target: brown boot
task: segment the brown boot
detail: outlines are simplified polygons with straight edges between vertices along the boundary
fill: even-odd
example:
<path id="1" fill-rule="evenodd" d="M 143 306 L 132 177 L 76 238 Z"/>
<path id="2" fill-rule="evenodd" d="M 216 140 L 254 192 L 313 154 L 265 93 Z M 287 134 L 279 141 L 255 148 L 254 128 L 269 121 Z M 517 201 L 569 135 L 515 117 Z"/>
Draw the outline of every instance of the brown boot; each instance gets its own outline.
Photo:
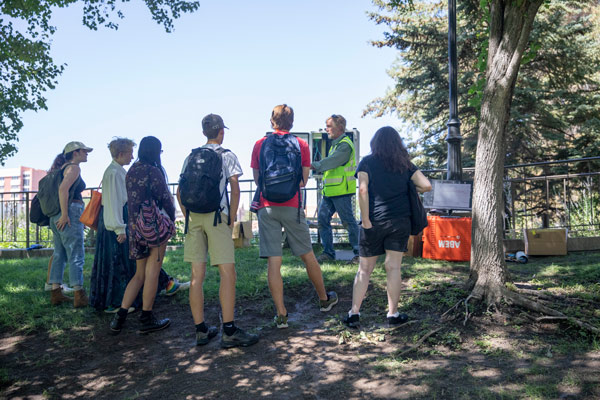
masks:
<path id="1" fill-rule="evenodd" d="M 69 302 L 73 301 L 73 298 L 65 296 L 62 292 L 62 288 L 58 287 L 60 288 L 52 289 L 51 292 L 51 298 L 50 300 L 52 305 L 58 305 L 64 302 Z"/>
<path id="2" fill-rule="evenodd" d="M 74 291 L 74 308 L 78 308 L 87 306 L 89 302 L 84 289 L 82 289 Z"/>

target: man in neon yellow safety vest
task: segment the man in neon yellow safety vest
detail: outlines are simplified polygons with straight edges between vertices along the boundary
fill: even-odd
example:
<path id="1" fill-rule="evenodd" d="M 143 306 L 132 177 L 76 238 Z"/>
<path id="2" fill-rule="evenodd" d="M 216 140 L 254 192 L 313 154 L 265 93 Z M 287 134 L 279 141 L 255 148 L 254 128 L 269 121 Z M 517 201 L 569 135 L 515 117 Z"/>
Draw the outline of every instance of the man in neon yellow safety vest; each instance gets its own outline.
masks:
<path id="1" fill-rule="evenodd" d="M 313 162 L 310 168 L 319 173 L 323 173 L 323 195 L 318 214 L 318 228 L 324 252 L 317 258 L 320 263 L 335 260 L 335 251 L 333 247 L 333 237 L 331 223 L 332 215 L 337 212 L 344 227 L 348 230 L 349 241 L 354 251 L 353 263 L 358 263 L 358 227 L 355 217 L 355 211 L 352 205 L 352 198 L 356 191 L 356 180 L 355 176 L 356 160 L 354 145 L 350 139 L 345 133 L 346 121 L 343 116 L 334 114 L 326 120 L 326 128 L 329 138 L 332 142 L 329 156 L 322 160 Z"/>

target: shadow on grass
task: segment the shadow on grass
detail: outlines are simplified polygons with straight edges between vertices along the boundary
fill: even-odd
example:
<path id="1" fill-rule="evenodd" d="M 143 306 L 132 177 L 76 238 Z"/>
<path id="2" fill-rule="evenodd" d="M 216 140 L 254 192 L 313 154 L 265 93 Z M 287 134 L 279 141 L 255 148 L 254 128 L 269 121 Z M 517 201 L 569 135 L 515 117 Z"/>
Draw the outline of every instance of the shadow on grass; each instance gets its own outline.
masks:
<path id="1" fill-rule="evenodd" d="M 300 261 L 286 253 L 284 260 L 285 295 L 290 314 L 290 329 L 277 330 L 269 323 L 274 313 L 266 284 L 266 261 L 259 259 L 257 249 L 244 249 L 238 253 L 238 296 L 236 320 L 240 326 L 260 334 L 262 340 L 254 347 L 225 350 L 219 348 L 218 337 L 205 347 L 195 347 L 193 325 L 185 292 L 171 298 L 159 297 L 155 308 L 158 315 L 171 317 L 173 324 L 169 329 L 147 336 L 136 335 L 138 313 L 130 315 L 123 333 L 115 337 L 106 334 L 110 316 L 86 310 L 74 310 L 68 306 L 49 307 L 38 270 L 42 268 L 45 277 L 44 259 L 30 264 L 0 264 L 5 274 L 0 287 L 0 315 L 13 315 L 6 309 L 20 302 L 25 303 L 18 312 L 44 315 L 44 322 L 36 324 L 34 318 L 15 314 L 10 318 L 4 316 L 0 345 L 0 397 L 15 398 L 33 396 L 52 398 L 260 398 L 308 399 L 313 398 L 429 399 L 434 398 L 531 399 L 562 398 L 592 399 L 600 397 L 600 346 L 598 341 L 565 324 L 532 324 L 517 311 L 507 308 L 496 314 L 477 307 L 472 318 L 464 327 L 461 318 L 447 324 L 414 352 L 400 355 L 437 325 L 441 314 L 467 294 L 460 288 L 468 273 L 468 265 L 406 258 L 403 276 L 405 284 L 399 308 L 410 315 L 412 322 L 394 330 L 384 326 L 387 299 L 385 291 L 385 272 L 381 264 L 376 268 L 361 314 L 362 330 L 348 330 L 338 321 L 351 305 L 352 282 L 357 266 L 326 263 L 323 268 L 326 286 L 340 294 L 340 304 L 329 313 L 320 313 L 316 305 L 316 297 Z M 569 259 L 548 258 L 526 264 L 532 274 L 547 274 L 549 281 L 561 281 L 561 276 L 576 276 L 570 284 L 593 288 L 593 282 L 572 269 L 594 264 L 592 257 L 587 264 L 579 257 L 576 265 L 569 264 Z M 219 324 L 218 272 L 210 268 L 205 286 L 207 323 Z M 165 264 L 167 271 L 180 279 L 189 278 L 189 267 L 178 252 L 171 252 Z M 32 329 L 16 329 L 20 321 L 31 325 Z"/>

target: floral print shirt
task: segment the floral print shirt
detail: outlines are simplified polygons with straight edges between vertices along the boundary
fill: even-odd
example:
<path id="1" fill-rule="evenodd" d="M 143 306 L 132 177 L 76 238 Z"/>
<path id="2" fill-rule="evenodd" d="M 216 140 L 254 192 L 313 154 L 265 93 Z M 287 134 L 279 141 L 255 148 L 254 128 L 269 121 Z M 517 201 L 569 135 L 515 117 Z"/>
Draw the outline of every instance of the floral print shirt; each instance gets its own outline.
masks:
<path id="1" fill-rule="evenodd" d="M 130 233 L 135 232 L 135 220 L 137 219 L 141 204 L 149 198 L 156 200 L 159 208 L 163 209 L 172 221 L 175 221 L 175 209 L 172 195 L 170 192 L 164 175 L 158 167 L 138 161 L 136 161 L 131 167 L 126 175 L 126 182 L 128 213 L 128 226 Z"/>

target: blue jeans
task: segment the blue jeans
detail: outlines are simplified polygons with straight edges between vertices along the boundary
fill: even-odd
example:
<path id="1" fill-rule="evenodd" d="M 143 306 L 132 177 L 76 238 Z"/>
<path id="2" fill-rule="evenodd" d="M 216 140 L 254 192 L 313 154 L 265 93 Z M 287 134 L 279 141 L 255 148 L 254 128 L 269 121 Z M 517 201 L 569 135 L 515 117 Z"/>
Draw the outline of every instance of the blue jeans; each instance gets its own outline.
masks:
<path id="1" fill-rule="evenodd" d="M 83 203 L 71 202 L 68 207 L 70 226 L 66 225 L 62 231 L 57 230 L 56 223 L 62 214 L 60 213 L 50 218 L 50 227 L 53 233 L 54 241 L 54 250 L 49 282 L 61 284 L 63 281 L 63 276 L 67 261 L 69 264 L 69 283 L 73 286 L 83 286 L 84 246 L 84 226 L 79 220 L 84 209 Z"/>
<path id="2" fill-rule="evenodd" d="M 358 236 L 358 227 L 352 206 L 352 200 L 351 195 L 346 195 L 342 196 L 329 197 L 323 196 L 319 209 L 318 216 L 318 229 L 324 253 L 335 259 L 335 252 L 333 246 L 333 237 L 331 224 L 331 220 L 334 213 L 337 212 L 341 220 L 344 227 L 348 231 L 349 241 L 353 249 L 355 255 L 359 255 Z"/>

